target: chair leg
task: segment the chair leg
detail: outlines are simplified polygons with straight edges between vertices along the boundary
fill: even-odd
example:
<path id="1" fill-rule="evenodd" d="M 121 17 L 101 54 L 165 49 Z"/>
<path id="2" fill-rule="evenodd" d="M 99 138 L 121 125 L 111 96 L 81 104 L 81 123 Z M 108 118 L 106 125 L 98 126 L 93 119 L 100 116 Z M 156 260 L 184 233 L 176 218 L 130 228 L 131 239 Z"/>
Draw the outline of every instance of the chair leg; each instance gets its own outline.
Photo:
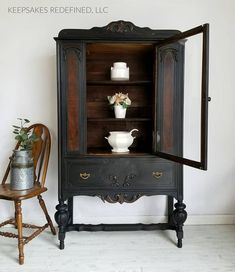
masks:
<path id="1" fill-rule="evenodd" d="M 16 201 L 14 202 L 15 206 L 15 227 L 17 230 L 17 216 L 16 209 L 17 211 Z"/>
<path id="2" fill-rule="evenodd" d="M 44 200 L 43 200 L 41 195 L 38 195 L 38 197 L 39 203 L 45 215 L 47 221 L 50 227 L 51 231 L 53 235 L 56 235 L 56 231 L 54 227 L 51 219 L 47 211 L 47 210 Z"/>
<path id="3" fill-rule="evenodd" d="M 23 248 L 24 244 L 23 243 L 22 226 L 22 214 L 21 201 L 17 200 L 16 202 L 15 200 L 15 205 L 16 211 L 15 209 L 16 215 L 16 220 L 18 232 L 18 240 L 19 258 L 19 264 L 21 264 L 21 266 L 24 262 L 24 255 Z"/>

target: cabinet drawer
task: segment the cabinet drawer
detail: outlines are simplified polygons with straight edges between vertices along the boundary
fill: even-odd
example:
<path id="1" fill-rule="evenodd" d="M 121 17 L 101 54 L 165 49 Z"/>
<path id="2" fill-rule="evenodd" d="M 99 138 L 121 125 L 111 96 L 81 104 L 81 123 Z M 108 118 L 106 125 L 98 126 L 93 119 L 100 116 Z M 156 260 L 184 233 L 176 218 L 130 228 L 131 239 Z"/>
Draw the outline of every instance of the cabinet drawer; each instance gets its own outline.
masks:
<path id="1" fill-rule="evenodd" d="M 138 189 L 145 190 L 162 188 L 163 189 L 173 189 L 175 186 L 175 165 L 170 162 L 163 162 L 156 159 L 127 159 L 123 158 L 111 159 L 92 159 L 86 158 L 79 160 L 68 160 L 66 163 L 66 183 L 68 188 L 87 189 L 122 189 L 120 190 L 129 189 Z"/>
<path id="2" fill-rule="evenodd" d="M 162 162 L 157 162 L 154 160 L 143 160 L 145 161 L 135 163 L 136 171 L 136 178 L 133 178 L 133 181 L 127 182 L 127 185 L 132 188 L 134 187 L 137 188 L 142 187 L 140 188 L 152 189 L 159 188 L 170 189 L 174 187 L 175 187 L 175 181 L 176 179 L 174 174 L 175 172 L 175 167 L 174 163 Z"/>
<path id="3" fill-rule="evenodd" d="M 104 161 L 84 159 L 85 160 L 68 160 L 66 164 L 66 178 L 68 186 L 69 187 L 77 187 L 75 188 L 86 187 L 94 188 L 101 187 L 105 187 L 106 183 L 105 185 L 104 171 L 108 163 L 104 160 Z"/>

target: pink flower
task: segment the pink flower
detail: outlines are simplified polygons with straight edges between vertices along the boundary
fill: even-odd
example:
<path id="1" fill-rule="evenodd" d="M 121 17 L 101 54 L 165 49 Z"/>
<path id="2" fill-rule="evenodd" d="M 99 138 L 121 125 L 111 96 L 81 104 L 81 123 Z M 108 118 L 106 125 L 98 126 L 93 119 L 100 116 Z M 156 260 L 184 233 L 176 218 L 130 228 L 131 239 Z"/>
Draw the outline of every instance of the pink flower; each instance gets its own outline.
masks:
<path id="1" fill-rule="evenodd" d="M 129 97 L 128 98 L 128 93 L 124 94 L 121 92 L 117 93 L 114 94 L 116 95 L 111 96 L 107 96 L 107 98 L 110 104 L 113 105 L 111 104 L 117 105 L 121 105 L 125 108 L 127 108 L 130 104 L 131 106 L 131 101 Z"/>

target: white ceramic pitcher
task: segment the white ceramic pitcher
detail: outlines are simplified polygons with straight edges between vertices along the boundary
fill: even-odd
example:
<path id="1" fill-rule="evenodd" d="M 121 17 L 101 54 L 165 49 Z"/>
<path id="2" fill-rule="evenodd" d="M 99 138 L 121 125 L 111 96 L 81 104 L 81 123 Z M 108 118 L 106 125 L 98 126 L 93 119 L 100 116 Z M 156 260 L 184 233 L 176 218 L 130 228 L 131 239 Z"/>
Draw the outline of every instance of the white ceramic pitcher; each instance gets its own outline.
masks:
<path id="1" fill-rule="evenodd" d="M 129 152 L 128 146 L 129 147 L 130 147 L 136 137 L 134 137 L 131 135 L 133 131 L 138 131 L 138 129 L 132 129 L 130 132 L 126 131 L 112 131 L 108 132 L 110 133 L 109 137 L 105 137 L 105 139 L 107 139 L 112 148 L 112 152 L 120 153 L 124 153 Z"/>

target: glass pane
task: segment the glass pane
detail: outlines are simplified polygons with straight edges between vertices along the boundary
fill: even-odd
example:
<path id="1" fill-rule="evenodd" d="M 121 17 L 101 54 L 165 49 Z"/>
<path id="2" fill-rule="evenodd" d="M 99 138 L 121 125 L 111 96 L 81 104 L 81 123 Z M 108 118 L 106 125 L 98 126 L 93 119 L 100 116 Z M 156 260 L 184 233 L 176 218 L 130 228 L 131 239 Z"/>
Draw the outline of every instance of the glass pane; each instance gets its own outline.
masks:
<path id="1" fill-rule="evenodd" d="M 184 88 L 184 126 L 183 157 L 193 160 L 200 161 L 201 133 L 201 93 L 202 71 L 202 34 L 198 34 L 189 38 L 185 44 L 185 65 Z"/>
<path id="2" fill-rule="evenodd" d="M 183 45 L 179 43 L 174 43 L 158 48 L 157 53 L 158 60 L 157 75 L 158 88 L 157 97 L 157 107 L 158 105 L 157 114 L 157 151 L 163 152 L 177 156 L 182 156 L 182 150 L 181 146 L 182 136 L 182 129 L 183 121 L 182 117 L 183 97 L 183 63 L 182 59 L 183 55 Z"/>
<path id="3" fill-rule="evenodd" d="M 202 169 L 207 169 L 207 119 L 208 97 L 208 43 L 209 25 L 206 24 L 176 35 L 161 42 L 162 46 L 159 44 L 157 51 L 157 97 L 158 107 L 156 140 L 157 139 L 156 149 L 159 156 L 165 158 Z"/>

